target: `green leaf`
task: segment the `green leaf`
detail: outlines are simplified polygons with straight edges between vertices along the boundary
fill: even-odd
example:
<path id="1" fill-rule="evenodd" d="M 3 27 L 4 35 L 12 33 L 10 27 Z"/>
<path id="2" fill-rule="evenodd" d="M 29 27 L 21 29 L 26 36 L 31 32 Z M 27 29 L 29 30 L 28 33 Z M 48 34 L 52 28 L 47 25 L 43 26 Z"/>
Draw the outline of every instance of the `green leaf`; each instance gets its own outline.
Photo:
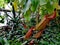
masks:
<path id="1" fill-rule="evenodd" d="M 53 4 L 50 4 L 54 2 L 48 2 L 47 1 L 46 8 L 48 12 L 48 13 L 52 13 L 54 9 Z"/>
<path id="2" fill-rule="evenodd" d="M 3 45 L 4 45 L 4 41 L 2 37 L 0 37 L 0 43 Z"/>
<path id="3" fill-rule="evenodd" d="M 28 0 L 23 10 L 23 13 L 26 13 L 27 10 L 29 10 L 31 4 L 31 0 Z"/>
<path id="4" fill-rule="evenodd" d="M 9 0 L 5 0 L 5 2 L 9 3 L 11 1 Z"/>
<path id="5" fill-rule="evenodd" d="M 5 38 L 3 38 L 3 39 L 5 43 L 5 45 L 9 45 L 8 40 Z"/>
<path id="6" fill-rule="evenodd" d="M 40 0 L 40 6 L 44 5 L 48 2 L 46 0 Z"/>
<path id="7" fill-rule="evenodd" d="M 30 19 L 31 11 L 29 9 L 24 15 L 25 20 L 28 22 L 29 22 L 31 18 Z"/>
<path id="8" fill-rule="evenodd" d="M 41 16 L 40 15 L 41 19 L 49 12 L 47 11 L 45 6 L 42 6 L 40 11 L 42 12 L 40 14 Z"/>
<path id="9" fill-rule="evenodd" d="M 4 0 L 0 0 L 0 7 L 1 9 L 4 5 Z"/>
<path id="10" fill-rule="evenodd" d="M 37 8 L 39 5 L 40 0 L 31 0 L 31 11 L 35 12 Z"/>

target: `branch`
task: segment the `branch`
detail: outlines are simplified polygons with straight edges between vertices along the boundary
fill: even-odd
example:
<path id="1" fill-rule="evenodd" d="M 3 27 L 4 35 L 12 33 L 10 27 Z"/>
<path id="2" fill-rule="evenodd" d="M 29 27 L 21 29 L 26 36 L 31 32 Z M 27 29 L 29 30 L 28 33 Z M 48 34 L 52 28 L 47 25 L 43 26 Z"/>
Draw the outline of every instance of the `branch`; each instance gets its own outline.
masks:
<path id="1" fill-rule="evenodd" d="M 0 8 L 0 11 L 7 12 L 11 12 L 11 10 L 3 9 Z"/>

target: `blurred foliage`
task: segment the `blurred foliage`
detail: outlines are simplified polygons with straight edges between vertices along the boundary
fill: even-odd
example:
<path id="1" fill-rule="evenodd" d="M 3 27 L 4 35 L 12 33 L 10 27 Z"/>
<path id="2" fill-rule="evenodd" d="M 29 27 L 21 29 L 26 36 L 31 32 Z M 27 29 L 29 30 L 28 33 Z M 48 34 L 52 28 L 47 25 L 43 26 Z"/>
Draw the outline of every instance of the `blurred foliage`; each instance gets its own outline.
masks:
<path id="1" fill-rule="evenodd" d="M 20 38 L 24 36 L 30 27 L 35 26 L 37 21 L 36 19 L 39 13 L 40 17 L 39 15 L 39 21 L 42 20 L 43 17 L 48 14 L 51 14 L 56 7 L 57 9 L 58 0 L 1 0 L 0 3 L 1 1 L 0 7 L 4 7 L 4 3 L 8 3 L 6 4 L 10 3 L 12 7 L 11 13 L 12 12 L 14 17 L 12 18 L 11 16 L 11 20 L 8 20 L 10 21 L 6 24 L 12 28 L 12 29 L 9 30 L 9 29 L 2 30 L 4 29 L 0 30 L 0 38 L 1 36 L 0 40 L 0 44 L 5 45 L 20 45 L 25 42 L 26 40 L 21 39 Z M 48 25 L 45 30 L 43 34 L 39 39 L 35 39 L 38 44 L 41 45 L 59 45 L 60 43 L 60 38 L 59 40 L 60 36 L 60 17 L 58 17 L 60 16 L 56 17 L 56 19 L 52 20 Z M 26 29 L 24 28 L 22 24 L 23 23 L 25 24 L 29 27 Z M 34 39 L 32 38 L 26 41 L 28 41 L 27 43 L 28 45 L 29 41 L 29 40 Z M 3 17 L 0 18 L 5 19 Z M 15 13 L 19 12 L 18 13 L 18 14 Z M 6 15 L 8 15 L 7 12 Z M 19 16 L 23 15 L 22 16 L 22 17 Z M 19 38 L 20 40 L 18 40 Z"/>

